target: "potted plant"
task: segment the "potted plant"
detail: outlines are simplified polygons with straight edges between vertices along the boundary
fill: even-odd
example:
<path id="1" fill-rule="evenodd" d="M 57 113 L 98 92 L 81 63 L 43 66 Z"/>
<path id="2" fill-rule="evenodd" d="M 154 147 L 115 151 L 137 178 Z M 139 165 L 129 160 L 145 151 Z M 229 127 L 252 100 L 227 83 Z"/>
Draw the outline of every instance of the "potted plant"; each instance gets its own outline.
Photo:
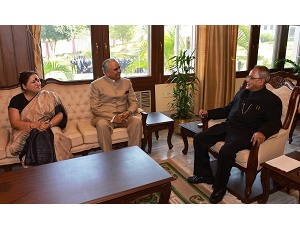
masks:
<path id="1" fill-rule="evenodd" d="M 277 67 L 282 67 L 283 69 L 284 64 L 287 63 L 293 66 L 293 68 L 295 75 L 300 75 L 300 65 L 293 61 L 289 59 L 279 59 L 281 60 L 277 60 L 275 63 L 276 68 Z"/>
<path id="2" fill-rule="evenodd" d="M 195 58 L 194 51 L 190 54 L 187 53 L 187 50 L 183 51 L 180 51 L 180 55 L 171 57 L 169 60 L 172 63 L 169 69 L 170 69 L 172 73 L 169 78 L 167 82 L 174 84 L 172 92 L 173 98 L 168 104 L 170 109 L 175 111 L 175 113 L 171 115 L 171 118 L 174 119 L 175 125 L 174 129 L 175 133 L 180 134 L 180 128 L 179 124 L 185 123 L 186 122 L 193 121 L 194 115 L 194 95 L 197 90 L 195 87 L 199 80 L 194 73 L 193 61 Z"/>

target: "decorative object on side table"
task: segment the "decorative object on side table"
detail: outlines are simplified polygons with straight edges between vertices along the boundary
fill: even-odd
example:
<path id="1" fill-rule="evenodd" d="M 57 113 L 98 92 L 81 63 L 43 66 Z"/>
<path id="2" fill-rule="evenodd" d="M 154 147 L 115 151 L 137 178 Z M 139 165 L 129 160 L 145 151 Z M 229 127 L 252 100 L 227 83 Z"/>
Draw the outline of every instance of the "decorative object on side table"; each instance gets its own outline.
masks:
<path id="1" fill-rule="evenodd" d="M 176 112 L 170 116 L 174 120 L 175 124 L 174 129 L 175 133 L 180 134 L 180 128 L 179 124 L 193 121 L 194 115 L 194 95 L 197 89 L 195 88 L 199 81 L 198 77 L 194 73 L 195 69 L 193 65 L 195 57 L 194 55 L 194 51 L 189 55 L 186 50 L 184 51 L 180 51 L 180 54 L 178 56 L 174 56 L 169 59 L 172 63 L 170 69 L 172 73 L 168 79 L 168 82 L 174 84 L 173 91 L 172 90 L 173 99 L 168 103 L 170 110 L 175 110 Z"/>

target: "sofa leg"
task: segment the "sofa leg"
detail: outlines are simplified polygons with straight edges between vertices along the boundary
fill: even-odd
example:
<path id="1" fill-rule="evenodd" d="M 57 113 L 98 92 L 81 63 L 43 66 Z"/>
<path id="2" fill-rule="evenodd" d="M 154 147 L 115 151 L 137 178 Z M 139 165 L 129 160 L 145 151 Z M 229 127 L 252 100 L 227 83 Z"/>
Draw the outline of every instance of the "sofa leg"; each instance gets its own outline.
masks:
<path id="1" fill-rule="evenodd" d="M 8 165 L 6 165 L 1 168 L 3 168 L 5 172 L 12 171 L 12 166 Z"/>
<path id="2" fill-rule="evenodd" d="M 0 168 L 4 170 L 5 172 L 12 171 L 12 168 L 15 166 L 21 166 L 21 163 L 15 163 L 13 164 L 8 164 L 0 166 Z"/>

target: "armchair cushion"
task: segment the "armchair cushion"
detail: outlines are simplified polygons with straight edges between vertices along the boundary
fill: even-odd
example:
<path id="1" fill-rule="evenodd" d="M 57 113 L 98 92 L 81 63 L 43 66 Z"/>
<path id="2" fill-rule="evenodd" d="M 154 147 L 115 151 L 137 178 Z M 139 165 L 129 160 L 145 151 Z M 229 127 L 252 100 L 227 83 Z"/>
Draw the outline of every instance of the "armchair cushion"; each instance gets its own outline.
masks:
<path id="1" fill-rule="evenodd" d="M 287 113 L 291 91 L 287 86 L 283 86 L 280 88 L 276 89 L 269 84 L 267 82 L 266 87 L 266 88 L 273 92 L 275 94 L 281 99 L 282 103 L 282 111 L 281 122 L 283 123 L 285 119 Z"/>

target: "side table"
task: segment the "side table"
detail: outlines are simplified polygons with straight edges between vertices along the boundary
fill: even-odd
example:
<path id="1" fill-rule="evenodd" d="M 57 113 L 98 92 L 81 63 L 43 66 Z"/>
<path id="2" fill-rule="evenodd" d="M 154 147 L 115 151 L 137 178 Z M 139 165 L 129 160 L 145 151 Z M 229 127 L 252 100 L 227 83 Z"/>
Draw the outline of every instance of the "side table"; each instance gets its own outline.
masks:
<path id="1" fill-rule="evenodd" d="M 188 144 L 187 137 L 194 137 L 194 135 L 202 131 L 202 127 L 199 127 L 198 124 L 202 123 L 201 119 L 200 121 L 197 121 L 185 123 L 180 125 L 181 133 L 182 138 L 184 143 L 184 148 L 182 151 L 183 154 L 186 155 L 188 150 Z"/>
<path id="2" fill-rule="evenodd" d="M 172 149 L 173 147 L 171 140 L 174 130 L 174 120 L 163 114 L 159 112 L 149 112 L 146 121 L 146 134 L 145 138 L 147 141 L 142 144 L 142 149 L 144 150 L 146 146 L 146 145 L 148 141 L 148 154 L 152 153 L 151 152 L 152 146 L 152 132 L 155 132 L 156 138 L 157 140 L 159 137 L 158 132 L 159 130 L 168 129 L 167 144 L 168 142 L 169 149 Z"/>
<path id="3" fill-rule="evenodd" d="M 285 187 L 294 189 L 299 191 L 300 193 L 300 177 L 297 173 L 300 171 L 300 167 L 297 168 L 288 172 L 283 171 L 275 167 L 270 165 L 267 163 L 262 163 L 261 166 L 262 166 L 261 175 L 261 181 L 263 189 L 263 193 L 262 198 L 257 202 L 261 204 L 266 203 L 268 199 L 270 191 L 270 178 L 271 178 L 280 185 Z M 289 157 L 290 157 L 298 161 L 300 161 L 300 152 L 296 151 L 295 151 L 285 155 Z M 300 195 L 299 197 L 299 204 L 300 202 Z"/>

